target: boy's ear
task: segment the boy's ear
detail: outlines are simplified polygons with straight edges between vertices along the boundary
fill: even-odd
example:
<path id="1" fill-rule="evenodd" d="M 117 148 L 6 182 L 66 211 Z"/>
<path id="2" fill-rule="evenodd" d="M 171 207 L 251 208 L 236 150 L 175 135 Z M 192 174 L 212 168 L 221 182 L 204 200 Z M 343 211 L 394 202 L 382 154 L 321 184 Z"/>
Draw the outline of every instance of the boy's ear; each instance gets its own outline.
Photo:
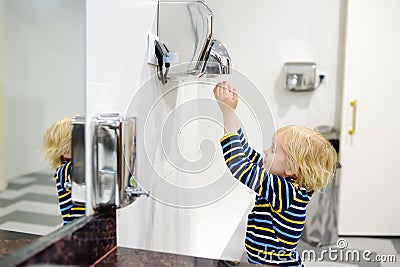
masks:
<path id="1" fill-rule="evenodd" d="M 292 177 L 297 178 L 295 173 L 296 172 L 287 170 L 286 169 L 285 174 L 287 177 Z"/>
<path id="2" fill-rule="evenodd" d="M 290 168 L 286 168 L 285 173 L 286 176 L 290 177 L 297 178 L 297 174 L 296 176 L 297 171 L 289 169 Z M 296 169 L 298 169 L 297 166 Z"/>

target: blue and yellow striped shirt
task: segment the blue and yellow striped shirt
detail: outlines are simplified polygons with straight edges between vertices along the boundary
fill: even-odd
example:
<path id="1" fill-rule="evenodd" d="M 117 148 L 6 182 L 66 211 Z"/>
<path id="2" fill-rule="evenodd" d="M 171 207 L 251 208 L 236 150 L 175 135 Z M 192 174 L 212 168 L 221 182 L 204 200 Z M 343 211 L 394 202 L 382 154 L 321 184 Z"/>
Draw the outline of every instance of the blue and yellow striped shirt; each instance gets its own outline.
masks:
<path id="1" fill-rule="evenodd" d="M 266 264 L 284 266 L 303 266 L 298 252 L 296 248 L 301 236 L 306 218 L 306 207 L 312 194 L 311 192 L 307 192 L 305 188 L 295 186 L 292 178 L 278 176 L 270 173 L 262 167 L 262 156 L 248 145 L 248 143 L 241 129 L 236 132 L 225 135 L 220 141 L 226 163 L 233 176 L 245 185 L 255 191 L 257 195 L 254 206 L 248 217 L 245 245 L 249 262 L 254 263 Z"/>
<path id="2" fill-rule="evenodd" d="M 67 224 L 73 220 L 82 216 L 85 215 L 85 206 L 80 206 L 73 204 L 71 196 L 71 189 L 66 185 L 67 183 L 71 184 L 70 174 L 72 165 L 70 161 L 66 161 L 64 164 L 57 168 L 54 177 L 57 186 L 58 194 L 59 205 L 64 224 Z"/>

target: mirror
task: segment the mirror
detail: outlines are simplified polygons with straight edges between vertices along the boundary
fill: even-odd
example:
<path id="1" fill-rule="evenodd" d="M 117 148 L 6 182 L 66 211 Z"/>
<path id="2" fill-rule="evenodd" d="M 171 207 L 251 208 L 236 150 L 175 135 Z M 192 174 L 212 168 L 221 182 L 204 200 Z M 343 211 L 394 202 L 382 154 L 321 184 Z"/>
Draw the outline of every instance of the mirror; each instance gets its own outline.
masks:
<path id="1" fill-rule="evenodd" d="M 2 0 L 0 4 L 0 72 L 0 189 L 0 240 L 22 239 L 28 241 L 49 234 L 63 225 L 59 206 L 56 185 L 53 177 L 55 171 L 43 159 L 42 150 L 44 131 L 54 122 L 70 115 L 83 115 L 85 99 L 85 0 Z"/>

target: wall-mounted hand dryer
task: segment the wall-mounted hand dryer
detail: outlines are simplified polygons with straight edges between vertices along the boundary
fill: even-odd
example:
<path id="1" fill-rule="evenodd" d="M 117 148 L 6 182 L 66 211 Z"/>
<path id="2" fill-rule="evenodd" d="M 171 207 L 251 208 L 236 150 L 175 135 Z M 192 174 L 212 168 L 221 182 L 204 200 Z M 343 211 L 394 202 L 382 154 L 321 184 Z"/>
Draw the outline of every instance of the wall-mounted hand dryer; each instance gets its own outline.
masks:
<path id="1" fill-rule="evenodd" d="M 174 60 L 169 61 L 168 56 L 164 58 L 164 63 L 168 62 L 166 67 L 170 67 L 169 74 L 171 77 L 193 75 L 201 75 L 205 74 L 213 76 L 220 74 L 231 74 L 231 59 L 227 50 L 223 44 L 213 38 L 213 13 L 207 5 L 202 1 L 159 1 L 158 6 L 158 35 L 161 41 L 167 48 L 167 50 L 173 52 L 174 56 Z"/>

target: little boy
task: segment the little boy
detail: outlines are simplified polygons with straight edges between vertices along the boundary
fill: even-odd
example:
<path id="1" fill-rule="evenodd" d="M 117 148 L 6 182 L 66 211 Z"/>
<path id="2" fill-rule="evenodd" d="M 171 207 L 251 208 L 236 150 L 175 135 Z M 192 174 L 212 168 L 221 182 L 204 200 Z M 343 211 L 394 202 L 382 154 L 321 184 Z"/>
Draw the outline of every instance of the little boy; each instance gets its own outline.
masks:
<path id="1" fill-rule="evenodd" d="M 44 143 L 43 148 L 44 152 L 44 156 L 52 168 L 56 169 L 54 176 L 55 181 L 57 186 L 59 205 L 64 224 L 67 224 L 73 220 L 82 216 L 85 215 L 85 207 L 78 206 L 72 203 L 71 194 L 71 177 L 70 179 L 71 171 L 71 136 L 72 132 L 71 127 L 71 121 L 72 117 L 67 117 L 52 124 L 46 131 L 44 137 Z"/>
<path id="2" fill-rule="evenodd" d="M 225 136 L 220 140 L 226 164 L 235 178 L 256 192 L 256 198 L 254 207 L 248 217 L 245 245 L 249 263 L 255 263 L 282 266 L 303 266 L 302 262 L 296 249 L 302 233 L 306 217 L 306 208 L 313 192 L 320 189 L 330 181 L 333 176 L 336 167 L 337 155 L 332 145 L 320 134 L 308 128 L 297 126 L 289 126 L 278 129 L 273 138 L 271 147 L 265 150 L 263 157 L 249 146 L 240 127 L 237 126 L 236 109 L 238 102 L 237 91 L 226 82 L 219 82 L 214 89 L 214 94 L 223 115 L 225 132 Z"/>

